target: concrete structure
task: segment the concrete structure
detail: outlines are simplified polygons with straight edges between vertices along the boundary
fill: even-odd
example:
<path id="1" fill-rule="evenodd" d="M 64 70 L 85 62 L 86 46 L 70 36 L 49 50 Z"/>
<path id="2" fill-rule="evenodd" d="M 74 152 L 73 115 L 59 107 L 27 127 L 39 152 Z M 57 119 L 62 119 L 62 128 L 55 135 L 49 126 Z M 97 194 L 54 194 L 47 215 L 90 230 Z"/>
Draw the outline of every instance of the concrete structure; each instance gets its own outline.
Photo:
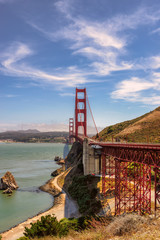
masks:
<path id="1" fill-rule="evenodd" d="M 101 174 L 101 151 L 99 147 L 93 146 L 89 146 L 87 137 L 85 138 L 83 142 L 83 161 L 84 175 L 90 174 L 94 174 L 98 175 Z"/>

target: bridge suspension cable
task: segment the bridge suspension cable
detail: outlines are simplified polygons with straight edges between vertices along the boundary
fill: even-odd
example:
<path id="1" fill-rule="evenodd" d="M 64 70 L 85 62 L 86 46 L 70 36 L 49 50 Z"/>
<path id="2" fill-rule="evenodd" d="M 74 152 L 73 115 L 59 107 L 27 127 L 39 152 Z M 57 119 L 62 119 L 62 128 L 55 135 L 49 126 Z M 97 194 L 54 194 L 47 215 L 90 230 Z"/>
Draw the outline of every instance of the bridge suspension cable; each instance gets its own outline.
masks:
<path id="1" fill-rule="evenodd" d="M 95 122 L 91 108 L 89 101 L 89 99 L 87 94 L 86 92 L 87 101 L 91 115 L 95 128 L 98 136 L 99 138 L 99 133 Z"/>

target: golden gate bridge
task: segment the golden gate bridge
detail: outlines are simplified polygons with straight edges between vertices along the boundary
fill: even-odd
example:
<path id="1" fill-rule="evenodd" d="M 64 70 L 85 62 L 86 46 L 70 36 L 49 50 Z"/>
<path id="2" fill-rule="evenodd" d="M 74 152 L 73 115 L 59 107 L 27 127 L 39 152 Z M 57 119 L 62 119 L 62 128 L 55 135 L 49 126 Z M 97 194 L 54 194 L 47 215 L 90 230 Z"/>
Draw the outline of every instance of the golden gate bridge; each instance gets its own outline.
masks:
<path id="1" fill-rule="evenodd" d="M 100 173 L 102 177 L 102 191 L 104 196 L 111 192 L 114 192 L 115 200 L 115 216 L 126 212 L 134 212 L 151 214 L 151 183 L 154 183 L 154 195 L 154 209 L 155 215 L 160 206 L 160 145 L 158 144 L 129 143 L 112 142 L 102 142 L 98 140 L 93 140 L 87 136 L 87 101 L 91 113 L 98 137 L 98 131 L 93 116 L 85 88 L 81 89 L 76 88 L 75 101 L 75 117 L 69 119 L 69 133 L 70 143 L 73 143 L 73 139 L 80 142 L 83 145 L 87 143 L 88 147 L 93 147 L 96 153 L 96 148 L 100 149 L 99 166 L 100 164 Z M 88 155 L 90 152 L 83 149 Z M 88 161 L 89 157 L 87 157 L 85 161 Z M 83 157 L 87 156 L 83 153 Z M 84 163 L 84 169 L 86 166 Z M 80 127 L 82 131 L 80 132 Z"/>

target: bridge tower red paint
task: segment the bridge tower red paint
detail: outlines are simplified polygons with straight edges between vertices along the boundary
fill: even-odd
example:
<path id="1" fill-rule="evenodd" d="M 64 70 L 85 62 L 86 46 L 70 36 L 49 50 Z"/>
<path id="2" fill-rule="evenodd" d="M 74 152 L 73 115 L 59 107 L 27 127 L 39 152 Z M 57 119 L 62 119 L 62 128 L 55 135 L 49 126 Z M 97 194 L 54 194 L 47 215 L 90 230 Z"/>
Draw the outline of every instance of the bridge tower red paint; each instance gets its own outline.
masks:
<path id="1" fill-rule="evenodd" d="M 72 144 L 73 142 L 73 137 L 72 137 L 74 134 L 74 118 L 69 118 L 69 143 Z"/>
<path id="2" fill-rule="evenodd" d="M 82 127 L 83 131 L 83 136 L 87 137 L 87 118 L 86 101 L 86 88 L 82 89 L 80 89 L 76 88 L 76 92 L 75 105 L 75 135 L 77 138 L 80 132 L 79 131 L 79 127 Z"/>

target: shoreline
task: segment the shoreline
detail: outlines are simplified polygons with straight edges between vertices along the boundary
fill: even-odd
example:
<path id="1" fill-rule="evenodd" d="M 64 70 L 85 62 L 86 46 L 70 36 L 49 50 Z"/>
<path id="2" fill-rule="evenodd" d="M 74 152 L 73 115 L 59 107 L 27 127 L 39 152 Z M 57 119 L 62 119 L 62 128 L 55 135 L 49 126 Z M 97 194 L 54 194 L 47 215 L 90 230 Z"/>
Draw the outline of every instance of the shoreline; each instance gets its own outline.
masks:
<path id="1" fill-rule="evenodd" d="M 46 190 L 46 191 L 42 189 L 43 187 L 47 185 L 50 181 L 54 179 L 55 178 L 48 180 L 45 184 L 39 187 L 38 189 L 40 189 L 40 191 L 45 192 L 51 195 L 52 195 L 52 201 L 53 199 L 52 205 L 51 207 L 44 209 L 46 210 L 40 211 L 35 215 L 34 215 L 19 223 L 0 233 L 0 235 L 2 235 L 8 232 L 21 224 L 29 220 L 29 219 L 33 219 L 35 217 L 40 215 L 41 214 L 45 213 L 45 212 L 50 210 L 57 204 L 55 200 L 56 196 L 54 196 L 54 192 L 52 193 Z"/>
<path id="2" fill-rule="evenodd" d="M 60 188 L 57 182 L 58 178 L 62 175 L 64 174 L 64 172 L 59 175 L 47 181 L 44 185 L 40 187 L 40 190 L 44 191 L 50 194 L 54 197 L 53 206 L 47 210 L 34 216 L 30 218 L 29 218 L 23 222 L 0 234 L 2 236 L 2 240 L 16 240 L 24 235 L 23 234 L 25 227 L 30 227 L 30 223 L 33 223 L 40 219 L 43 216 L 49 215 L 53 215 L 53 213 L 58 220 L 59 220 L 65 217 L 77 217 L 80 215 L 79 214 L 76 203 L 69 198 L 62 188 Z"/>

